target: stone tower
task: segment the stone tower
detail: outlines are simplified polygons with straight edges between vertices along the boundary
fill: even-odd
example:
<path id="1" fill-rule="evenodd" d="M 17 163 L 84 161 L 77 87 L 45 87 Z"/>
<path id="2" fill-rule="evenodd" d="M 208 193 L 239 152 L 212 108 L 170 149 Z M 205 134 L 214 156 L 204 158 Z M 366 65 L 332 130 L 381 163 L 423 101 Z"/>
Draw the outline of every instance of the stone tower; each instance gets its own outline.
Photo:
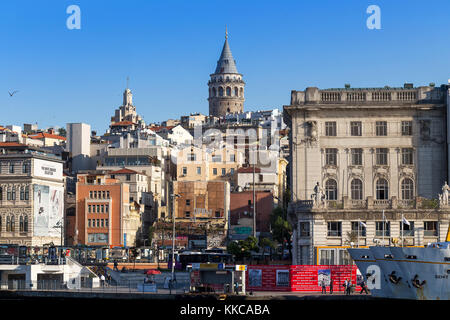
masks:
<path id="1" fill-rule="evenodd" d="M 234 113 L 243 112 L 244 98 L 244 89 L 245 83 L 242 79 L 242 74 L 238 73 L 236 66 L 236 63 L 232 55 L 228 42 L 228 33 L 226 32 L 225 37 L 225 41 L 220 58 L 219 58 L 215 72 L 210 75 L 210 81 L 208 81 L 209 93 L 209 115 L 212 116 L 221 117 L 228 113 Z"/>

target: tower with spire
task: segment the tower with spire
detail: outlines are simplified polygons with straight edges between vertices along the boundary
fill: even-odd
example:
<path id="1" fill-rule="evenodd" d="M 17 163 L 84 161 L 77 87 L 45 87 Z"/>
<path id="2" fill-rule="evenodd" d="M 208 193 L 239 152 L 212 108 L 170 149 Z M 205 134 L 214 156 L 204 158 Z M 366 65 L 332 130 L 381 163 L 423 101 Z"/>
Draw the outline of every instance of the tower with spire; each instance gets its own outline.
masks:
<path id="1" fill-rule="evenodd" d="M 236 62 L 233 57 L 228 42 L 228 33 L 226 28 L 225 35 L 225 41 L 215 72 L 210 75 L 210 80 L 208 81 L 209 93 L 209 115 L 212 116 L 221 117 L 229 113 L 238 113 L 243 112 L 244 100 L 244 91 L 245 83 L 242 79 L 242 74 L 238 73 L 236 66 Z"/>

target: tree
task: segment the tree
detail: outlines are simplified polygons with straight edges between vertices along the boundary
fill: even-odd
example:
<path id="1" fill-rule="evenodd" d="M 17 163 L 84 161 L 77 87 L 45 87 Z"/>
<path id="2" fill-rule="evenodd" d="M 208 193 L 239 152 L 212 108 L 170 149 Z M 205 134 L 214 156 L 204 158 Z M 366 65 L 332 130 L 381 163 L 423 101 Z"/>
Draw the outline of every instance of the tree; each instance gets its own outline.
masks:
<path id="1" fill-rule="evenodd" d="M 273 210 L 270 218 L 273 238 L 278 242 L 282 244 L 282 254 L 284 254 L 285 244 L 286 243 L 288 244 L 288 248 L 291 256 L 291 246 L 290 242 L 291 242 L 292 227 L 287 220 L 287 211 L 280 207 L 278 207 Z"/>
<path id="2" fill-rule="evenodd" d="M 244 240 L 240 240 L 237 242 L 230 242 L 227 247 L 227 252 L 233 255 L 234 255 L 237 260 L 242 260 L 243 258 L 247 258 L 251 257 L 251 251 L 259 251 L 256 238 L 252 236 L 249 236 L 248 238 Z"/>
<path id="3" fill-rule="evenodd" d="M 67 131 L 66 133 L 66 129 L 61 127 L 62 128 L 58 128 L 58 131 L 57 131 L 60 136 L 66 137 Z"/>
<path id="4" fill-rule="evenodd" d="M 268 238 L 261 238 L 259 242 L 259 247 L 262 248 L 262 255 L 264 259 L 264 257 L 265 251 L 268 246 L 270 249 L 270 260 L 271 258 L 271 252 L 275 247 L 275 245 L 273 241 Z"/>

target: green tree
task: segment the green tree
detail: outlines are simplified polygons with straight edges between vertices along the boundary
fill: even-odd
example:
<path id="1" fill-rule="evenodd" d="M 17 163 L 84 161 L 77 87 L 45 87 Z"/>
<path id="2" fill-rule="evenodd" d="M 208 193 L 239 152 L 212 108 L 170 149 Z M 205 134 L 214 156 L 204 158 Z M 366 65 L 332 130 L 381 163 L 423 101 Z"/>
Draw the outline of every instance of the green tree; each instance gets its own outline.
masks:
<path id="1" fill-rule="evenodd" d="M 58 128 L 58 131 L 57 131 L 60 136 L 66 137 L 67 131 L 66 133 L 66 129 L 61 127 L 62 128 Z"/>
<path id="2" fill-rule="evenodd" d="M 251 236 L 244 240 L 240 240 L 237 242 L 230 242 L 227 247 L 227 252 L 233 255 L 234 255 L 237 260 L 242 260 L 243 258 L 247 258 L 251 257 L 251 251 L 257 251 L 259 250 L 256 237 Z"/>
<path id="3" fill-rule="evenodd" d="M 287 211 L 280 207 L 274 209 L 270 218 L 273 238 L 278 242 L 282 244 L 282 254 L 284 254 L 285 247 L 285 243 L 287 243 L 290 254 L 291 254 L 291 243 L 290 243 L 292 231 L 292 227 L 287 220 Z"/>
<path id="4" fill-rule="evenodd" d="M 265 238 L 261 238 L 259 242 L 259 248 L 262 249 L 262 255 L 264 258 L 265 251 L 268 246 L 270 249 L 270 260 L 271 258 L 271 250 L 275 248 L 275 244 L 274 243 L 271 239 L 267 238 L 263 237 Z"/>

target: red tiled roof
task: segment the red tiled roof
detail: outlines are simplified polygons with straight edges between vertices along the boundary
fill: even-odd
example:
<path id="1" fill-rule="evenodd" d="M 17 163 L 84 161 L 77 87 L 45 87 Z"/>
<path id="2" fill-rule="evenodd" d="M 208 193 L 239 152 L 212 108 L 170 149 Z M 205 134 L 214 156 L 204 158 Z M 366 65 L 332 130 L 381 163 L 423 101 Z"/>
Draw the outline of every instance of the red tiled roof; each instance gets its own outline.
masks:
<path id="1" fill-rule="evenodd" d="M 240 167 L 242 168 L 238 168 L 237 172 L 240 173 L 253 173 L 253 167 Z M 260 173 L 261 171 L 261 169 L 257 167 L 255 167 L 255 173 Z"/>
<path id="2" fill-rule="evenodd" d="M 169 130 L 173 129 L 176 126 L 156 126 L 152 127 L 149 127 L 149 129 L 155 132 L 158 132 L 164 130 L 164 129 Z"/>
<path id="3" fill-rule="evenodd" d="M 115 171 L 110 172 L 110 174 L 139 174 L 139 172 L 129 169 L 125 168 L 122 168 L 122 169 Z"/>
<path id="4" fill-rule="evenodd" d="M 64 140 L 65 142 L 66 138 L 65 137 L 53 134 L 51 134 L 42 132 L 40 133 L 34 134 L 32 135 L 28 135 L 29 138 L 34 139 L 50 138 L 53 139 Z"/>
<path id="5" fill-rule="evenodd" d="M 15 142 L 0 142 L 0 147 L 27 147 L 27 145 Z"/>
<path id="6" fill-rule="evenodd" d="M 134 124 L 133 122 L 129 121 L 119 121 L 121 122 L 116 122 L 110 125 L 113 126 L 129 126 Z"/>

